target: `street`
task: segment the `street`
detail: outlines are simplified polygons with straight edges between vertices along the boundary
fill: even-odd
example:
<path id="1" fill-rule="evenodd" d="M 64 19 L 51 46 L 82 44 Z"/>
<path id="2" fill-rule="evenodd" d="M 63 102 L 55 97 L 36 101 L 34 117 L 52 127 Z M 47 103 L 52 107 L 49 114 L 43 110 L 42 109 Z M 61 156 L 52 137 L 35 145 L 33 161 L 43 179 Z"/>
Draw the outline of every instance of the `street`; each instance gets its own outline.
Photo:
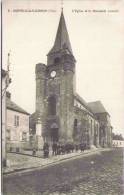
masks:
<path id="1" fill-rule="evenodd" d="M 63 194 L 68 195 L 72 194 L 73 195 L 123 195 L 123 166 L 123 150 L 115 148 L 115 149 L 108 151 L 104 151 L 100 154 L 96 154 L 71 160 L 65 162 L 61 162 L 61 164 L 50 166 L 40 170 L 37 170 L 26 173 L 8 176 L 5 176 L 3 180 L 3 191 L 4 191 L 3 195 L 56 195 Z"/>

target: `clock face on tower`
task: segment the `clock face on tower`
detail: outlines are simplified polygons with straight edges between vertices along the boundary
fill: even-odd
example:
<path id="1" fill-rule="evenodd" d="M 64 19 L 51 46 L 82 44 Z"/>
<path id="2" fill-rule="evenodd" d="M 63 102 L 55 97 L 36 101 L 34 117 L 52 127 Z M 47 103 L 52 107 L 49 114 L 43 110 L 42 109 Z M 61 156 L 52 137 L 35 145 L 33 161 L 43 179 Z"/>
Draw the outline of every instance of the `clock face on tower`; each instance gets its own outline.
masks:
<path id="1" fill-rule="evenodd" d="M 50 75 L 53 79 L 56 75 L 56 71 L 51 71 Z"/>

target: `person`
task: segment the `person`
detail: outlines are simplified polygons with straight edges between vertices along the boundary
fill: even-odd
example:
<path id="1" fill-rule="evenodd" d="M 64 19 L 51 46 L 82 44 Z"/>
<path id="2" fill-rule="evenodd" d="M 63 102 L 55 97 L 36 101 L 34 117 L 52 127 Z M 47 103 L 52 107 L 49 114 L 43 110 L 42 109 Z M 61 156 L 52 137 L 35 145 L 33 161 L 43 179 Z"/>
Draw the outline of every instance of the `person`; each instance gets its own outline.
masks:
<path id="1" fill-rule="evenodd" d="M 61 151 L 61 147 L 59 142 L 57 145 L 57 154 L 60 155 Z"/>
<path id="2" fill-rule="evenodd" d="M 61 150 L 62 154 L 65 154 L 65 146 L 64 142 L 61 146 Z"/>
<path id="3" fill-rule="evenodd" d="M 75 151 L 77 152 L 79 148 L 77 143 L 76 145 L 75 143 Z"/>
<path id="4" fill-rule="evenodd" d="M 82 143 L 81 142 L 80 147 L 81 152 L 84 151 L 85 147 L 84 143 Z"/>
<path id="5" fill-rule="evenodd" d="M 57 155 L 57 143 L 55 142 L 53 142 L 52 147 L 52 155 Z"/>
<path id="6" fill-rule="evenodd" d="M 44 158 L 48 158 L 49 156 L 49 144 L 48 143 L 44 143 L 43 149 L 44 153 Z"/>
<path id="7" fill-rule="evenodd" d="M 73 154 L 74 148 L 74 144 L 72 142 L 70 145 L 70 149 Z"/>
<path id="8" fill-rule="evenodd" d="M 37 149 L 33 148 L 32 153 L 33 156 L 37 155 L 36 154 L 36 150 Z"/>
<path id="9" fill-rule="evenodd" d="M 67 154 L 70 153 L 70 148 L 71 150 L 70 145 L 68 142 L 65 144 L 65 149 Z"/>

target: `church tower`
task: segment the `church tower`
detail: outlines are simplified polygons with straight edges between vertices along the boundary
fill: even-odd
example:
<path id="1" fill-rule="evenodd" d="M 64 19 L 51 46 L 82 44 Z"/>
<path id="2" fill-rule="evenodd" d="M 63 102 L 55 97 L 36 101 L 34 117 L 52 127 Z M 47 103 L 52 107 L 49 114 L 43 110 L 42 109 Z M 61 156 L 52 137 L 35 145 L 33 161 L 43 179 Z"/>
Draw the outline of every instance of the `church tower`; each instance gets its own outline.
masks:
<path id="1" fill-rule="evenodd" d="M 75 58 L 74 58 L 68 33 L 63 12 L 62 11 L 57 32 L 54 44 L 52 48 L 49 52 L 47 56 L 47 65 L 41 64 L 37 64 L 36 67 L 36 108 L 37 116 L 40 117 L 42 126 L 42 134 L 44 141 L 52 142 L 57 141 L 72 141 L 73 130 L 74 118 L 74 104 L 75 82 Z"/>

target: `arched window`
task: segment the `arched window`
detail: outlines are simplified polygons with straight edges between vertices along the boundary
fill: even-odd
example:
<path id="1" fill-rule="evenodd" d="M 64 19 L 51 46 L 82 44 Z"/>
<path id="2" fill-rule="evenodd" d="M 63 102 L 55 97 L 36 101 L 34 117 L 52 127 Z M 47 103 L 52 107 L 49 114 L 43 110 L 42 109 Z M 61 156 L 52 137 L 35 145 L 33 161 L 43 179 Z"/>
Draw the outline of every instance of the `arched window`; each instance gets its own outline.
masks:
<path id="1" fill-rule="evenodd" d="M 52 96 L 48 98 L 48 114 L 51 115 L 56 115 L 56 98 L 53 96 Z"/>
<path id="2" fill-rule="evenodd" d="M 93 121 L 91 119 L 90 124 L 90 125 L 91 137 L 93 134 Z"/>
<path id="3" fill-rule="evenodd" d="M 77 127 L 77 122 L 78 122 L 76 118 L 74 121 L 74 127 Z"/>
<path id="4" fill-rule="evenodd" d="M 77 135 L 77 132 L 78 120 L 76 119 L 75 118 L 74 123 L 73 135 L 73 139 L 75 139 Z"/>

